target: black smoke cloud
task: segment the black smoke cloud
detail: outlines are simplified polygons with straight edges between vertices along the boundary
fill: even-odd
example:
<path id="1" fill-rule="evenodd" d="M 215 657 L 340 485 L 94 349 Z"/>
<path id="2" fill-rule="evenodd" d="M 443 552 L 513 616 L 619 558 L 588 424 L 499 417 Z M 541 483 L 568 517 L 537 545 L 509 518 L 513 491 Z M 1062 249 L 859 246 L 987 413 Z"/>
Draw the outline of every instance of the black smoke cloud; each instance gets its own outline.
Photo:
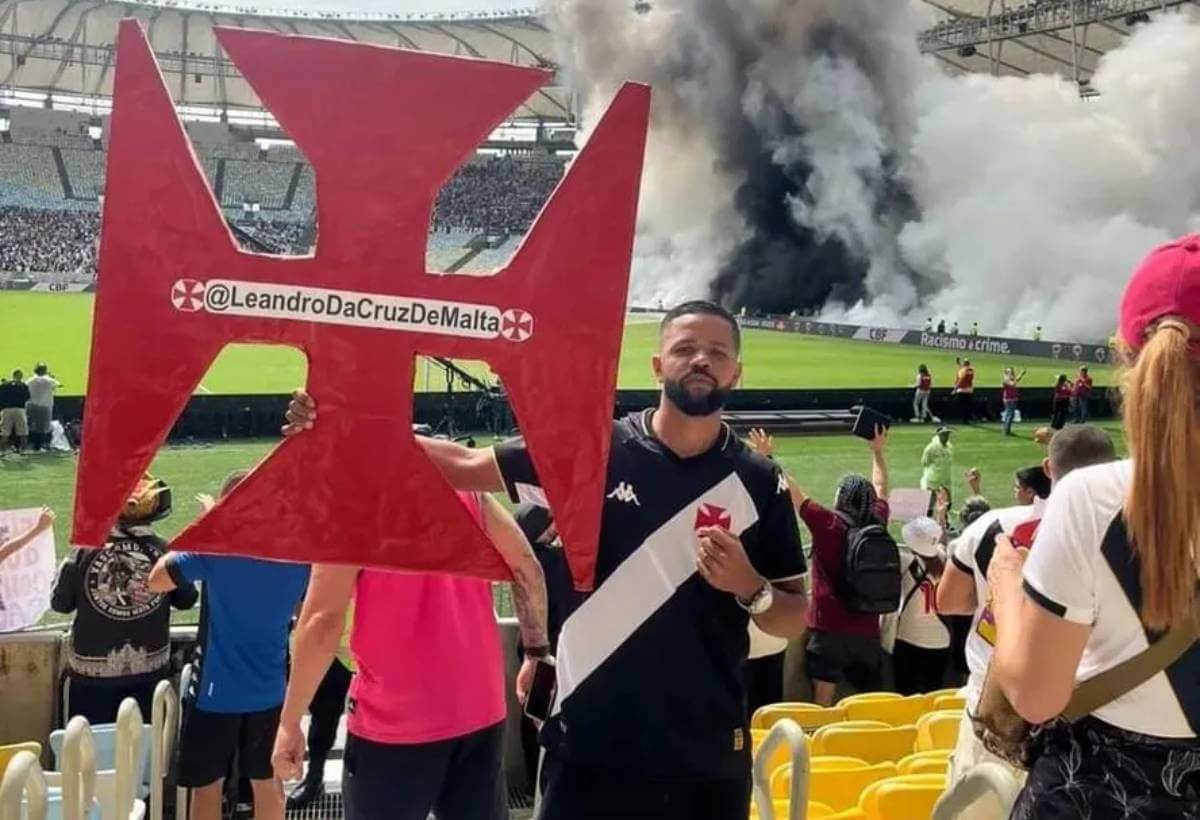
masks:
<path id="1" fill-rule="evenodd" d="M 1058 339 L 1099 340 L 1111 335 L 1117 299 L 1132 268 L 1152 245 L 1200 227 L 1200 152 L 1194 151 L 1200 120 L 1194 89 L 1200 84 L 1200 13 L 1162 13 L 1102 59 L 1090 82 L 1099 95 L 1081 102 L 1077 87 L 1059 76 L 999 77 L 977 74 L 950 76 L 918 52 L 917 34 L 932 23 L 930 6 L 914 0 L 653 0 L 646 15 L 624 0 L 543 0 L 566 83 L 581 95 L 583 125 L 594 123 L 623 80 L 639 80 L 653 86 L 652 114 L 631 280 L 632 303 L 653 306 L 711 294 L 727 304 L 780 311 L 818 307 L 825 318 L 904 326 L 936 315 L 997 334 L 1022 335 L 1039 325 Z"/>
<path id="2" fill-rule="evenodd" d="M 811 162 L 801 158 L 783 162 L 774 147 L 792 140 L 802 141 L 808 127 L 789 111 L 785 101 L 771 94 L 755 117 L 732 118 L 729 137 L 721 141 L 717 162 L 731 177 L 744 179 L 732 196 L 733 206 L 747 228 L 744 238 L 729 254 L 711 285 L 710 297 L 732 308 L 741 307 L 776 313 L 823 308 L 830 301 L 850 306 L 868 297 L 866 286 L 869 261 L 857 256 L 838 236 L 824 233 L 796 219 L 791 203 L 799 202 L 810 208 L 814 205 L 808 185 L 813 169 Z M 853 31 L 835 22 L 817 24 L 807 35 L 808 55 L 820 55 L 834 63 L 849 64 L 875 84 L 878 66 L 867 43 Z M 875 200 L 875 219 L 899 225 L 916 215 L 916 207 L 892 153 L 884 157 L 884 174 L 876 179 L 862 178 Z"/>

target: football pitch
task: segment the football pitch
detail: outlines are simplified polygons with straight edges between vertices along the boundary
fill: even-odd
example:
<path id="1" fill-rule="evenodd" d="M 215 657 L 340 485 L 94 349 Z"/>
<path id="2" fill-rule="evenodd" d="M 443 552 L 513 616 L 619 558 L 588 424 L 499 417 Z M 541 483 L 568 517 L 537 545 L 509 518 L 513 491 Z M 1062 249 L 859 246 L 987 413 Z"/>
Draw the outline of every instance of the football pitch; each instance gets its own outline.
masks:
<path id="1" fill-rule="evenodd" d="M 260 439 L 197 445 L 164 447 L 157 455 L 150 470 L 172 486 L 174 506 L 172 515 L 155 526 L 159 533 L 169 538 L 200 514 L 196 493 L 216 493 L 225 475 L 233 469 L 252 467 L 279 441 Z M 1012 474 L 1016 469 L 1041 462 L 1045 449 L 1032 441 L 1032 431 L 1043 422 L 1032 422 L 1015 426 L 1016 437 L 1005 438 L 995 423 L 956 428 L 953 494 L 956 507 L 967 494 L 963 471 L 974 466 L 983 474 L 983 492 L 996 507 L 1012 504 Z M 76 456 L 39 454 L 0 458 L 0 510 L 50 505 L 58 514 L 54 530 L 59 555 L 67 553 L 75 488 Z M 848 472 L 870 473 L 870 458 L 864 441 L 848 434 L 777 437 L 775 459 L 817 499 L 831 503 L 836 481 Z M 917 488 L 921 471 L 920 457 L 933 432 L 933 426 L 901 425 L 892 430 L 888 451 L 892 488 Z M 1117 439 L 1119 449 L 1124 450 L 1118 423 L 1100 422 Z M 480 446 L 491 443 L 486 437 L 479 437 Z"/>
<path id="2" fill-rule="evenodd" d="M 743 330 L 744 389 L 800 389 L 898 387 L 912 384 L 917 363 L 929 366 L 937 389 L 951 386 L 955 367 L 955 353 L 905 346 L 751 329 Z M 80 395 L 86 391 L 93 295 L 0 291 L 0 372 L 6 376 L 17 367 L 29 375 L 35 362 L 46 361 L 63 385 L 60 395 Z M 205 375 L 197 392 L 212 394 L 274 394 L 287 392 L 305 382 L 306 361 L 298 350 L 278 346 L 234 345 L 225 349 Z M 629 389 L 656 387 L 649 361 L 657 346 L 657 325 L 653 318 L 631 315 L 625 329 L 619 372 L 619 387 Z M 1058 372 L 1074 373 L 1072 362 L 979 354 L 971 356 L 980 386 L 999 386 L 1003 366 L 1029 369 L 1024 386 L 1051 386 Z M 445 381 L 438 370 L 417 365 L 415 389 L 441 391 Z M 1092 373 L 1099 385 L 1109 384 L 1111 374 L 1106 366 L 1093 366 Z M 490 378 L 486 365 L 463 362 L 465 369 Z M 146 342 L 153 345 L 153 334 L 147 329 Z M 136 359 L 124 365 L 138 368 Z"/>

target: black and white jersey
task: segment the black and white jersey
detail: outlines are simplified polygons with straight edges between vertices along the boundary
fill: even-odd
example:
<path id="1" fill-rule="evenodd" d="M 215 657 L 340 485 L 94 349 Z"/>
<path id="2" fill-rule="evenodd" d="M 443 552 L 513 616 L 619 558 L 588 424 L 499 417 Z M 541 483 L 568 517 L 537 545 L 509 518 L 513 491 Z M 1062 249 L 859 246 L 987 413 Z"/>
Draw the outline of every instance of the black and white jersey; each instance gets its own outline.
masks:
<path id="1" fill-rule="evenodd" d="M 968 707 L 974 711 L 981 695 L 995 644 L 995 621 L 990 607 L 991 595 L 987 575 L 997 536 L 1002 533 L 1011 535 L 1022 523 L 1039 520 L 1044 513 L 1045 501 L 1038 497 L 1033 504 L 1008 507 L 990 511 L 979 517 L 949 544 L 949 556 L 954 565 L 961 571 L 972 576 L 976 593 L 976 608 L 965 646 L 965 653 L 969 671 L 965 694 Z"/>
<path id="2" fill-rule="evenodd" d="M 1132 462 L 1122 461 L 1075 470 L 1058 484 L 1052 494 L 1024 569 L 1024 586 L 1028 597 L 1054 615 L 1092 628 L 1076 675 L 1079 681 L 1089 679 L 1146 650 L 1151 636 L 1138 617 L 1142 595 L 1139 577 L 1139 559 L 1130 544 L 1121 513 L 1131 482 Z M 1167 670 L 1094 713 L 1097 718 L 1122 729 L 1156 737 L 1189 738 L 1200 735 L 1200 642 L 1196 643 Z"/>
<path id="3" fill-rule="evenodd" d="M 596 566 L 596 588 L 568 616 L 558 646 L 558 694 L 554 714 L 542 730 L 542 743 L 558 756 L 577 764 L 671 778 L 742 778 L 748 775 L 750 756 L 743 673 L 748 651 L 748 616 L 731 595 L 714 589 L 696 572 L 697 527 L 719 525 L 740 536 L 753 566 L 764 576 L 775 581 L 796 579 L 807 571 L 787 483 L 777 465 L 753 453 L 725 426 L 713 449 L 692 458 L 680 458 L 654 437 L 650 424 L 653 411 L 648 410 L 614 422 Z M 529 500 L 540 495 L 537 478 L 522 439 L 497 445 L 496 459 L 512 498 Z"/>

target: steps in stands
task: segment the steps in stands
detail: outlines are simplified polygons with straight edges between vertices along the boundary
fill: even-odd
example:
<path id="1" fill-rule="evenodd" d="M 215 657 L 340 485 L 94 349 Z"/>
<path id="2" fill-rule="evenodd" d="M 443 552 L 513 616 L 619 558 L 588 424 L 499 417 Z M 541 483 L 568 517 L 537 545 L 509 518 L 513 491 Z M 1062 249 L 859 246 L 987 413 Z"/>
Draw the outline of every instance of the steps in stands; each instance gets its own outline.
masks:
<path id="1" fill-rule="evenodd" d="M 60 148 L 56 146 L 51 148 L 51 152 L 53 157 L 56 170 L 63 190 L 63 194 L 66 199 L 74 199 L 74 193 Z"/>

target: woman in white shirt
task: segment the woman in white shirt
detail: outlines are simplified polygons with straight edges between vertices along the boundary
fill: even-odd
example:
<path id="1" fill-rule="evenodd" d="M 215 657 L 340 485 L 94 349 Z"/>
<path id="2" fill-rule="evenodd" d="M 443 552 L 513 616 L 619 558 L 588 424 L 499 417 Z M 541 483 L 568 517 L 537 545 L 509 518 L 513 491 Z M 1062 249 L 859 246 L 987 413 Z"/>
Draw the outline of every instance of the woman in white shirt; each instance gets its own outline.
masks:
<path id="1" fill-rule="evenodd" d="M 1077 685 L 1140 654 L 1167 631 L 1194 627 L 1197 586 L 1196 538 L 1200 533 L 1200 236 L 1191 236 L 1154 250 L 1134 274 L 1121 303 L 1120 342 L 1130 367 L 1123 384 L 1124 427 L 1132 459 L 1076 470 L 1054 489 L 1031 551 L 1019 551 L 1001 537 L 989 569 L 998 638 L 991 671 L 1016 711 L 1033 724 L 1046 724 L 1037 738 L 1037 755 L 1012 816 L 1016 818 L 1200 818 L 1200 642 L 1193 641 L 1167 668 L 1073 723 L 1060 717 Z"/>
<path id="2" fill-rule="evenodd" d="M 898 614 L 893 655 L 896 689 L 903 695 L 918 694 L 943 688 L 951 641 L 950 632 L 936 609 L 936 586 L 945 566 L 940 543 L 942 529 L 932 518 L 922 517 L 906 523 L 902 531 L 905 548 L 901 550 L 902 585 L 901 590 L 901 608 Z"/>

